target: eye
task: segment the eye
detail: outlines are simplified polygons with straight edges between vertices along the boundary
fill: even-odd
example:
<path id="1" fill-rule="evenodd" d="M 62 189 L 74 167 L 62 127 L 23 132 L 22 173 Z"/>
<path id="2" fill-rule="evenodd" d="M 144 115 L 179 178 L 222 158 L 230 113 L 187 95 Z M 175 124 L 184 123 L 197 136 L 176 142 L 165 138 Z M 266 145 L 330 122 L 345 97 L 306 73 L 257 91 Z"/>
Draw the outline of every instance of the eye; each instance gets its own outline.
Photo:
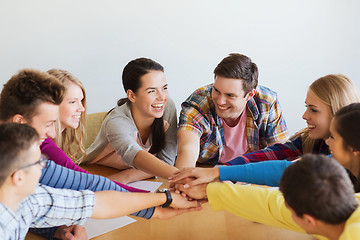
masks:
<path id="1" fill-rule="evenodd" d="M 167 90 L 168 88 L 168 86 L 164 86 L 163 89 L 163 90 Z"/>
<path id="2" fill-rule="evenodd" d="M 148 93 L 155 93 L 155 90 L 149 90 Z"/>

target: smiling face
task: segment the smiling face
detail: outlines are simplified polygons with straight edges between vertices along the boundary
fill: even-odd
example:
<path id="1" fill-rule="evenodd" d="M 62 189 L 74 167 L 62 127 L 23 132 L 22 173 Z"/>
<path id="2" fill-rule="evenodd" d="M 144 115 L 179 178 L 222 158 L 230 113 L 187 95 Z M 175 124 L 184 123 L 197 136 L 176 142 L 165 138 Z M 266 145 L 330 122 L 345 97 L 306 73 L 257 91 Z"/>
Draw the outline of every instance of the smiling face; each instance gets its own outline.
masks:
<path id="1" fill-rule="evenodd" d="M 306 110 L 302 117 L 307 122 L 309 133 L 309 137 L 313 139 L 321 139 L 325 140 L 329 137 L 330 133 L 329 131 L 330 125 L 332 118 L 331 110 L 329 106 L 324 103 L 317 97 L 315 95 L 310 89 L 307 94 L 305 102 L 306 106 Z"/>
<path id="2" fill-rule="evenodd" d="M 151 70 L 140 78 L 141 83 L 141 87 L 137 89 L 136 93 L 134 93 L 130 90 L 127 91 L 128 97 L 132 103 L 132 110 L 133 116 L 140 116 L 144 118 L 149 119 L 159 118 L 163 116 L 165 106 L 167 102 L 168 98 L 168 85 L 167 85 L 164 73 L 161 71 L 157 71 Z"/>
<path id="3" fill-rule="evenodd" d="M 81 115 L 85 110 L 82 103 L 84 96 L 82 89 L 77 85 L 73 83 L 68 81 L 66 84 L 66 90 L 65 94 L 64 99 L 60 105 L 59 108 L 59 117 L 62 131 L 66 128 L 71 128 L 75 129 L 79 126 L 80 118 Z"/>
<path id="4" fill-rule="evenodd" d="M 55 136 L 55 123 L 58 117 L 59 113 L 59 106 L 51 103 L 40 103 L 36 111 L 38 113 L 29 121 L 29 125 L 33 127 L 37 132 L 40 136 L 41 142 L 45 140 L 45 139 L 49 137 L 54 138 Z M 27 123 L 26 121 L 23 123 Z"/>
<path id="5" fill-rule="evenodd" d="M 332 157 L 337 160 L 340 164 L 346 167 L 349 165 L 351 160 L 354 156 L 353 156 L 351 151 L 345 147 L 344 141 L 340 134 L 337 132 L 336 127 L 336 121 L 335 119 L 331 122 L 330 129 L 330 136 L 326 141 L 326 143 L 329 147 L 332 154 Z"/>
<path id="6" fill-rule="evenodd" d="M 217 115 L 223 119 L 230 126 L 236 125 L 240 116 L 246 107 L 247 101 L 253 97 L 255 91 L 252 91 L 245 95 L 243 88 L 243 80 L 239 79 L 225 78 L 226 77 L 216 76 L 215 79 L 212 92 L 212 97 L 215 107 Z"/>

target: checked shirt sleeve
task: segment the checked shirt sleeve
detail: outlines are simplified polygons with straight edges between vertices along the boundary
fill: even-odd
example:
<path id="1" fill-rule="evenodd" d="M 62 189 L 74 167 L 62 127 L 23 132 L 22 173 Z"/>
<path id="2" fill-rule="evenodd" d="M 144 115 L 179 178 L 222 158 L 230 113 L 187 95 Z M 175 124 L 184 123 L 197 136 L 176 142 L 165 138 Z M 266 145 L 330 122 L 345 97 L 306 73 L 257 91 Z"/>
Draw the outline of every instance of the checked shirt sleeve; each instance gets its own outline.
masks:
<path id="1" fill-rule="evenodd" d="M 283 144 L 275 144 L 268 147 L 264 149 L 246 154 L 238 157 L 226 163 L 229 165 L 240 165 L 252 162 L 258 162 L 270 160 L 292 160 L 302 155 L 302 141 L 300 137 L 288 141 Z"/>

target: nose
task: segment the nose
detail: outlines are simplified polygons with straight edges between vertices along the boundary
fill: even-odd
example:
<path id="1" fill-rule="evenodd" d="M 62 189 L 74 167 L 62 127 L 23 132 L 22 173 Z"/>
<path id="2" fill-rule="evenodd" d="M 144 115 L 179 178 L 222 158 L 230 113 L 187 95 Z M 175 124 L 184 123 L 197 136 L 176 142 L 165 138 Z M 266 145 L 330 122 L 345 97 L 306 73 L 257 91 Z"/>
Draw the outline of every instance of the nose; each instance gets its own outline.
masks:
<path id="1" fill-rule="evenodd" d="M 309 110 L 305 110 L 304 115 L 303 113 L 302 117 L 304 120 L 308 120 L 308 113 L 307 115 L 308 111 Z"/>
<path id="2" fill-rule="evenodd" d="M 225 97 L 220 94 L 216 97 L 216 102 L 218 105 L 222 105 L 226 103 L 226 101 Z"/>
<path id="3" fill-rule="evenodd" d="M 79 104 L 79 106 L 77 110 L 79 112 L 84 112 L 85 110 L 85 109 L 81 101 Z"/>
<path id="4" fill-rule="evenodd" d="M 56 136 L 56 134 L 55 123 L 52 123 L 50 127 L 48 129 L 46 133 L 47 137 L 55 138 Z"/>
<path id="5" fill-rule="evenodd" d="M 164 100 L 166 98 L 167 94 L 166 92 L 162 91 L 158 91 L 157 94 L 158 92 L 157 97 L 157 99 L 160 100 Z"/>
<path id="6" fill-rule="evenodd" d="M 326 145 L 330 146 L 331 140 L 330 136 L 329 139 L 328 137 L 325 141 Z"/>

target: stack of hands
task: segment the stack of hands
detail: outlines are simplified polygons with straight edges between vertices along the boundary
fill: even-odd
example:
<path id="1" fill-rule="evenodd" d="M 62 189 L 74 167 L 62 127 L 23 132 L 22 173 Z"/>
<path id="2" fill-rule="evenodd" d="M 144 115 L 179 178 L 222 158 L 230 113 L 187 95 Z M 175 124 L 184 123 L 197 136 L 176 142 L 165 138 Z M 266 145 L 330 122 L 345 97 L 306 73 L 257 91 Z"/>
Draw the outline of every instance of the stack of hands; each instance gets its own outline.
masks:
<path id="1" fill-rule="evenodd" d="M 154 214 L 154 217 L 162 219 L 167 219 L 186 212 L 193 211 L 197 211 L 202 209 L 201 204 L 207 201 L 207 196 L 206 192 L 207 184 L 214 181 L 219 181 L 220 175 L 219 168 L 185 168 L 175 172 L 173 176 L 169 177 L 171 194 L 173 198 L 173 202 L 170 206 L 170 208 L 164 208 L 164 209 L 157 207 Z"/>
<path id="2" fill-rule="evenodd" d="M 186 196 L 191 199 L 202 200 L 201 202 L 206 201 L 207 194 L 206 193 L 207 184 L 214 181 L 219 181 L 220 175 L 219 168 L 185 168 L 175 172 L 173 176 L 169 178 L 170 182 L 170 188 L 174 189 L 176 192 L 180 193 L 184 197 Z"/>

